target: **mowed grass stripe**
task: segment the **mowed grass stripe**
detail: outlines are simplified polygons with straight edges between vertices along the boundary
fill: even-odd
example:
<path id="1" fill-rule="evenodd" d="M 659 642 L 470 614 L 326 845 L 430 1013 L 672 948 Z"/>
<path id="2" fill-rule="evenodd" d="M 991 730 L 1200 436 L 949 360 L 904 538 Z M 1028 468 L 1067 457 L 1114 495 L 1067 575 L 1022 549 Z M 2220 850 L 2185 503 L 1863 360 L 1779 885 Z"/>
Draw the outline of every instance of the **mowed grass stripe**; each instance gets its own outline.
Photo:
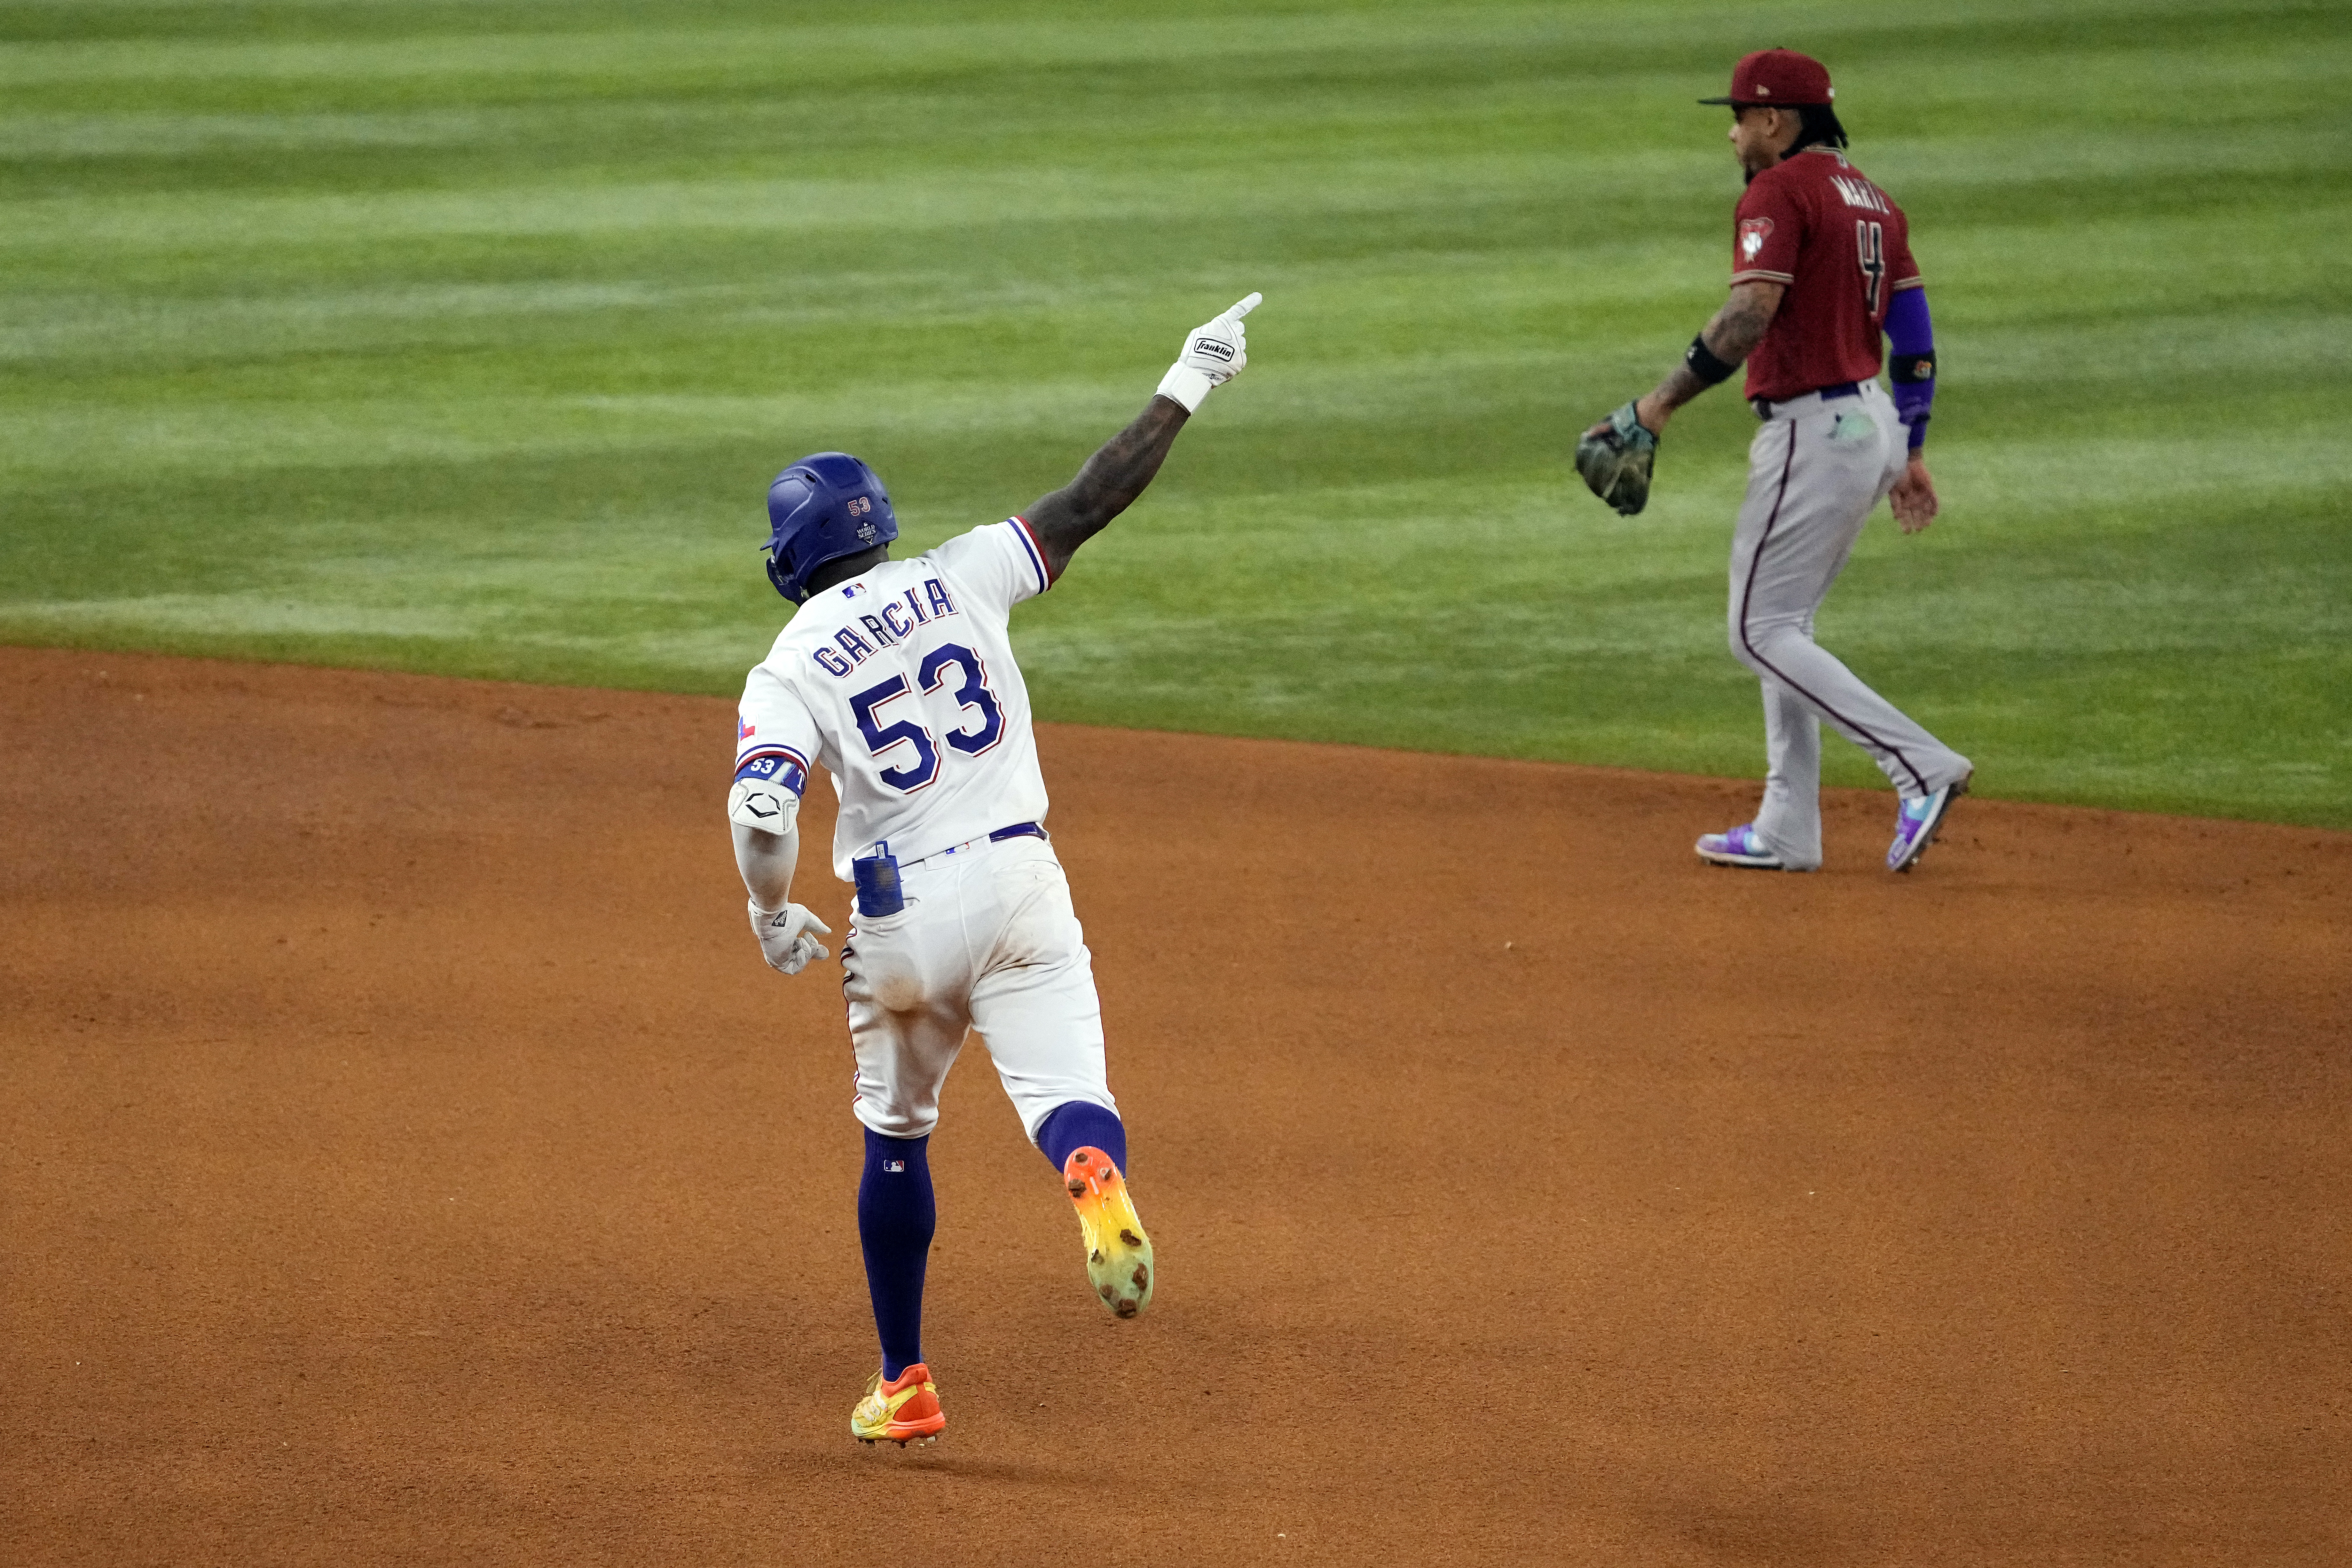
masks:
<path id="1" fill-rule="evenodd" d="M 1723 554 L 1752 423 L 1721 393 L 1676 423 L 1651 511 L 1618 521 L 1583 496 L 1563 461 L 1574 428 L 1653 380 L 1720 296 L 1736 179 L 1705 94 L 1742 48 L 1788 40 L 1831 58 L 1862 163 L 1913 212 L 1947 365 L 1933 446 L 1949 514 L 1921 540 L 1874 527 L 1822 621 L 1825 639 L 1980 760 L 1987 791 L 2352 825 L 2345 445 L 2352 324 L 2327 272 L 2352 222 L 2352 149 L 2332 100 L 2352 51 L 2323 5 L 1935 5 L 1891 16 L 1832 7 L 1332 7 L 1262 18 L 1236 7 L 1172 18 L 973 5 L 839 9 L 791 27 L 750 6 L 1 5 L 0 381 L 0 636 L 726 692 L 782 614 L 754 571 L 761 485 L 786 457 L 841 445 L 882 468 L 916 547 L 1027 502 L 1139 405 L 1181 330 L 1249 287 L 1266 290 L 1248 378 L 1213 400 L 1155 489 L 1017 630 L 1044 714 L 1748 773 L 1760 763 L 1754 684 L 1722 650 Z M 1832 777 L 1876 777 L 1841 747 Z"/>

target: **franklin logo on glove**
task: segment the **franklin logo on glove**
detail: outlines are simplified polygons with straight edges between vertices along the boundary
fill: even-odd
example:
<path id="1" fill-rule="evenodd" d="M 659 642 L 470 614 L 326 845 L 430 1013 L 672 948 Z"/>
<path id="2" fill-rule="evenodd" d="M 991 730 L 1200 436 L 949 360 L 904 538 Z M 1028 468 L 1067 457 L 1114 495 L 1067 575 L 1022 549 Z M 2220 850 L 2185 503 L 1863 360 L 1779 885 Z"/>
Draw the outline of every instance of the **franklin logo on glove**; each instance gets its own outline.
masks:
<path id="1" fill-rule="evenodd" d="M 1195 412 L 1209 392 L 1238 374 L 1247 364 L 1244 319 L 1262 300 L 1263 295 L 1254 291 L 1188 336 L 1184 351 L 1161 381 L 1157 393 L 1181 405 L 1188 413 Z"/>

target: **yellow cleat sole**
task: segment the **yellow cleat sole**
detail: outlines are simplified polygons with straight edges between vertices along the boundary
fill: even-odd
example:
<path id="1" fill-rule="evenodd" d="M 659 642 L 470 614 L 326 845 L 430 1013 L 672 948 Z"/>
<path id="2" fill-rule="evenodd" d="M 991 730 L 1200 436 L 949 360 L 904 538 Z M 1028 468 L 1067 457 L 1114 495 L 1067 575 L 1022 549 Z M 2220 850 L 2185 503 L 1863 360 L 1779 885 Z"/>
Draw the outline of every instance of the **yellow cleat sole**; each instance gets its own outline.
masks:
<path id="1" fill-rule="evenodd" d="M 1080 1223 L 1089 1282 L 1104 1309 L 1121 1320 L 1136 1318 L 1149 1308 L 1156 1283 L 1151 1243 L 1138 1215 L 1121 1173 L 1102 1150 L 1087 1147 L 1073 1152 L 1065 1168 L 1065 1182 Z"/>

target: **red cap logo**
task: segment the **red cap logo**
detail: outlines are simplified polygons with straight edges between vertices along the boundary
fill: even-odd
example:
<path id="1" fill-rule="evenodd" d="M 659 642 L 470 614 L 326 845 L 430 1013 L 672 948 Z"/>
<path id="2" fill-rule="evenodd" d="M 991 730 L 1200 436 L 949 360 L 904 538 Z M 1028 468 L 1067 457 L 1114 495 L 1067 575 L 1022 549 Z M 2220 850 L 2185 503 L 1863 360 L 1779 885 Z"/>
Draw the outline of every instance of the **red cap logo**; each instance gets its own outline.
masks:
<path id="1" fill-rule="evenodd" d="M 1740 106 L 1782 106 L 1829 105 L 1835 94 L 1826 67 L 1807 56 L 1788 49 L 1771 49 L 1748 54 L 1738 62 L 1728 96 L 1699 100 L 1705 103 Z"/>

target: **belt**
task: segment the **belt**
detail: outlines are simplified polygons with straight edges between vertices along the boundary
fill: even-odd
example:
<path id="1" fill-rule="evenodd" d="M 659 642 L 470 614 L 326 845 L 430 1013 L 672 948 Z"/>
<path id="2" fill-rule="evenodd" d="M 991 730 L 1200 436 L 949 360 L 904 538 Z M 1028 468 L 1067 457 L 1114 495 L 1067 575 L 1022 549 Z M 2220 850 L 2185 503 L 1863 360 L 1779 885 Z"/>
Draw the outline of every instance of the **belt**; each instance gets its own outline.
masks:
<path id="1" fill-rule="evenodd" d="M 921 864 L 929 859 L 948 857 L 977 847 L 983 843 L 1001 842 L 1014 838 L 1028 837 L 1050 841 L 1050 836 L 1038 822 L 1031 821 L 1007 826 L 944 848 L 929 856 L 900 863 L 901 868 Z"/>
<path id="2" fill-rule="evenodd" d="M 1783 407 L 1801 397 L 1817 395 L 1822 402 L 1860 395 L 1864 384 L 1857 381 L 1849 382 L 1823 387 L 1779 400 L 1776 405 Z M 1760 420 L 1769 420 L 1777 403 L 1758 396 L 1748 400 L 1752 409 Z"/>

